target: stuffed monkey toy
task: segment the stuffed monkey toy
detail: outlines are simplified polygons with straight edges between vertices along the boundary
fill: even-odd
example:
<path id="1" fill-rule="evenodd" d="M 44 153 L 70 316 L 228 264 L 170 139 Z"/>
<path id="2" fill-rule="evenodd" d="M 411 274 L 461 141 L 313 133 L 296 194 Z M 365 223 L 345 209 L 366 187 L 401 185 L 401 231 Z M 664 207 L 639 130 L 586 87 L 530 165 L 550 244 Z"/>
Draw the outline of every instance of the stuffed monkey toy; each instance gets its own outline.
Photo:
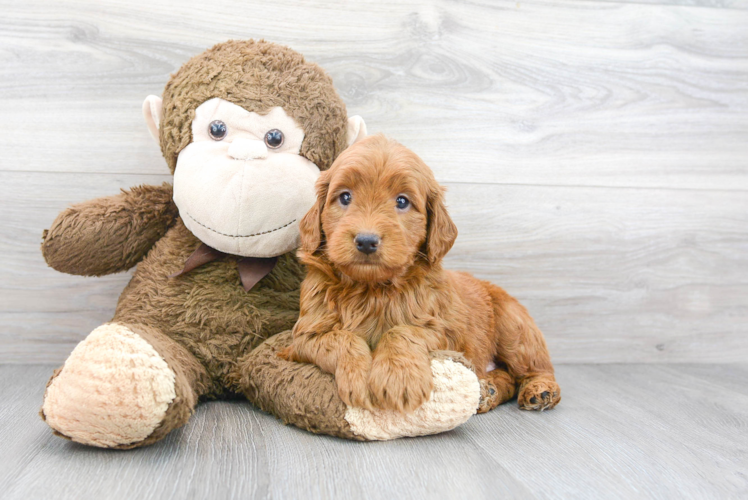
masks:
<path id="1" fill-rule="evenodd" d="M 173 185 L 140 186 L 116 195 L 74 205 L 62 212 L 43 235 L 42 252 L 49 266 L 61 272 L 95 277 L 138 267 L 120 297 L 112 320 L 90 332 L 48 382 L 40 414 L 56 434 L 83 444 L 109 448 L 131 448 L 154 443 L 186 423 L 200 400 L 242 396 L 287 422 L 315 432 L 362 440 L 429 434 L 448 430 L 467 420 L 479 407 L 479 381 L 459 353 L 432 353 L 435 388 L 432 399 L 412 414 L 347 408 L 338 397 L 333 377 L 314 366 L 280 360 L 276 352 L 288 345 L 299 308 L 299 288 L 305 272 L 294 254 L 299 241 L 298 222 L 315 201 L 314 181 L 346 147 L 367 133 L 361 117 L 350 118 L 327 73 L 292 50 L 267 41 L 225 41 L 190 60 L 169 80 L 161 98 L 149 96 L 143 104 L 144 117 L 174 177 Z"/>

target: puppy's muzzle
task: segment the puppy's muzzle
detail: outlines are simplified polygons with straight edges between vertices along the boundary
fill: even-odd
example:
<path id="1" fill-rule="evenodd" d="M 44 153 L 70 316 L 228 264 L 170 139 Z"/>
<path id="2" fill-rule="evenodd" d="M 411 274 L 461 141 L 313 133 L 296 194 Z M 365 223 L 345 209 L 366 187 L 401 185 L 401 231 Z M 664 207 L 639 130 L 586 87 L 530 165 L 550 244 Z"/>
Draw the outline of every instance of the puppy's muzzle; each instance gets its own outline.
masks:
<path id="1" fill-rule="evenodd" d="M 358 251 L 368 255 L 376 252 L 380 243 L 380 237 L 374 234 L 362 233 L 356 236 L 354 240 L 356 247 Z"/>

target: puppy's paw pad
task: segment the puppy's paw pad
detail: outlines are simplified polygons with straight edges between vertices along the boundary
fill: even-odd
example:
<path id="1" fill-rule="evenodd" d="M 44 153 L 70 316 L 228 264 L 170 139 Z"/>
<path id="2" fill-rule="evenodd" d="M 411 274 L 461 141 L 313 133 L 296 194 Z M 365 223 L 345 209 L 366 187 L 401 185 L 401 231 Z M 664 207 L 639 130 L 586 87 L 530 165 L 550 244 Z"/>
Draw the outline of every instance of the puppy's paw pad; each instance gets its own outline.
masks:
<path id="1" fill-rule="evenodd" d="M 525 384 L 521 389 L 518 398 L 520 409 L 527 410 L 544 411 L 554 407 L 561 401 L 560 393 L 560 389 L 555 381 L 537 380 Z"/>
<path id="2" fill-rule="evenodd" d="M 500 394 L 495 385 L 491 382 L 487 380 L 480 380 L 480 387 L 481 393 L 480 400 L 477 412 L 480 413 L 485 413 L 496 407 L 499 404 Z"/>

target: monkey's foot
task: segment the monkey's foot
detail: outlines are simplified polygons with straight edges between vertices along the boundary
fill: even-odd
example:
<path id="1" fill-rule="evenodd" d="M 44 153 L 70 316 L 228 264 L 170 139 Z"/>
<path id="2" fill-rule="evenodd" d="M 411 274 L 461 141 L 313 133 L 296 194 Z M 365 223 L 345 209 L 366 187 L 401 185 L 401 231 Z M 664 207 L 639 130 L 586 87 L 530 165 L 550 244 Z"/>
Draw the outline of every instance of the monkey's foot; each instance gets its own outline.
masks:
<path id="1" fill-rule="evenodd" d="M 42 416 L 56 433 L 83 444 L 101 447 L 112 447 L 136 443 L 145 439 L 156 429 L 163 420 L 170 403 L 175 399 L 175 375 L 164 360 L 148 342 L 127 327 L 113 322 L 97 328 L 73 350 L 62 369 L 55 374 L 48 384 L 42 409 Z"/>

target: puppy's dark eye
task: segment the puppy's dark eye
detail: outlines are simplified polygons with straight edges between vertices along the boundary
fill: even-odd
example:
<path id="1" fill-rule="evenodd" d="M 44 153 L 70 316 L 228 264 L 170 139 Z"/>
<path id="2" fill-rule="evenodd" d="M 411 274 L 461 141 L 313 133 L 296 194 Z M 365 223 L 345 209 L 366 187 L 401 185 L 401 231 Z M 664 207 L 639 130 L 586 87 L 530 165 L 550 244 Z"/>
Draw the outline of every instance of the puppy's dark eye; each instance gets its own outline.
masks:
<path id="1" fill-rule="evenodd" d="M 410 201 L 406 197 L 401 195 L 396 198 L 396 205 L 398 209 L 405 209 L 410 205 Z"/>
<path id="2" fill-rule="evenodd" d="M 280 130 L 276 129 L 272 129 L 265 134 L 264 141 L 268 148 L 275 149 L 280 148 L 284 141 L 284 135 Z"/>
<path id="3" fill-rule="evenodd" d="M 342 206 L 347 206 L 351 203 L 352 197 L 351 193 L 350 193 L 346 191 L 346 192 L 341 193 L 339 196 L 339 200 Z"/>
<path id="4" fill-rule="evenodd" d="M 210 123 L 208 129 L 210 137 L 215 140 L 218 141 L 222 140 L 227 134 L 227 127 L 225 123 L 220 120 L 215 120 Z"/>

